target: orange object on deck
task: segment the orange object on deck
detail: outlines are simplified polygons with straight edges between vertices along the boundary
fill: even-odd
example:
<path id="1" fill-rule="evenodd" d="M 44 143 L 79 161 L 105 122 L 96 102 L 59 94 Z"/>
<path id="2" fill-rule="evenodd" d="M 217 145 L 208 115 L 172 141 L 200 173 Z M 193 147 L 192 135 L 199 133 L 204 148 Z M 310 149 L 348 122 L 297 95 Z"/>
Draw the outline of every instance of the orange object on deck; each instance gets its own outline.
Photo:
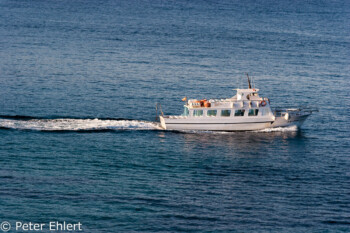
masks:
<path id="1" fill-rule="evenodd" d="M 203 100 L 200 100 L 201 107 L 204 107 L 204 103 L 208 101 L 205 99 L 201 99 Z"/>
<path id="2" fill-rule="evenodd" d="M 211 107 L 211 103 L 207 101 L 204 103 L 204 107 L 208 107 L 206 108 Z"/>

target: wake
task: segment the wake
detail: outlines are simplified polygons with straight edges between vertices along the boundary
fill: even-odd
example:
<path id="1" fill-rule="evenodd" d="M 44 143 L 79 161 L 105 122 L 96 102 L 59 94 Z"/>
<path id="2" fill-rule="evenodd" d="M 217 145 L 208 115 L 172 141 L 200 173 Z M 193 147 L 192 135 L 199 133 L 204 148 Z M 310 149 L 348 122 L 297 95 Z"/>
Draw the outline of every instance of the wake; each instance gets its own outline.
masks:
<path id="1" fill-rule="evenodd" d="M 24 130 L 41 131 L 53 131 L 62 132 L 66 131 L 87 132 L 112 131 L 125 130 L 162 130 L 158 123 L 154 122 L 135 120 L 116 118 L 94 118 L 96 119 L 88 118 L 39 118 L 27 116 L 0 116 L 0 128 L 3 129 Z"/>
<path id="2" fill-rule="evenodd" d="M 284 127 L 268 128 L 264 129 L 255 131 L 253 132 L 267 132 L 265 133 L 274 132 L 293 132 L 298 131 L 298 127 L 296 126 L 287 126 L 289 127 Z"/>

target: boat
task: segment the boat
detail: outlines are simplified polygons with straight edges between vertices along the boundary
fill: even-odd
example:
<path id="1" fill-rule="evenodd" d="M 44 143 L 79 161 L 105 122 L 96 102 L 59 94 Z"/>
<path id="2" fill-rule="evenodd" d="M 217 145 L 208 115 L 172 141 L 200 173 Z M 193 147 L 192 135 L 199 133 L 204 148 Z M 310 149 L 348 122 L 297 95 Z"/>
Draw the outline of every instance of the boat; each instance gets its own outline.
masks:
<path id="1" fill-rule="evenodd" d="M 186 102 L 184 106 L 184 111 L 182 115 L 164 115 L 160 107 L 161 114 L 159 117 L 161 127 L 165 130 L 179 130 L 223 131 L 252 131 L 270 128 L 295 126 L 300 127 L 307 118 L 311 115 L 314 110 L 307 108 L 303 109 L 297 108 L 278 109 L 272 110 L 269 99 L 264 97 L 259 97 L 259 89 L 252 88 L 248 74 L 248 89 L 236 89 L 236 95 L 230 98 L 222 99 L 201 99 L 203 100 L 191 99 L 187 100 L 187 96 L 182 100 Z"/>

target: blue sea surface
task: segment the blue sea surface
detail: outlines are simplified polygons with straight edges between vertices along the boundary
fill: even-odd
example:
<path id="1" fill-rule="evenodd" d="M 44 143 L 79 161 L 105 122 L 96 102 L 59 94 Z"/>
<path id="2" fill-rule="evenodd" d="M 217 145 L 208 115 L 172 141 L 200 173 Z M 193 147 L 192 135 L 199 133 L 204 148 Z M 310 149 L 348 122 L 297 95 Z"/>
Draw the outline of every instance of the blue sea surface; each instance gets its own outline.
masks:
<path id="1" fill-rule="evenodd" d="M 350 232 L 350 84 L 350 1 L 329 1 L 251 1 L 204 1 L 83 0 L 1 0 L 0 8 L 0 222 L 8 221 L 12 226 L 11 232 L 15 232 L 15 222 L 47 223 L 54 221 L 73 223 L 81 222 L 83 232 Z M 281 129 L 256 132 L 180 132 L 160 130 L 155 118 L 155 103 L 161 103 L 165 114 L 181 114 L 183 106 L 182 98 L 224 98 L 233 96 L 237 87 L 247 87 L 245 72 L 251 76 L 261 95 L 270 99 L 272 107 L 309 106 L 320 110 L 309 117 L 300 129 Z"/>

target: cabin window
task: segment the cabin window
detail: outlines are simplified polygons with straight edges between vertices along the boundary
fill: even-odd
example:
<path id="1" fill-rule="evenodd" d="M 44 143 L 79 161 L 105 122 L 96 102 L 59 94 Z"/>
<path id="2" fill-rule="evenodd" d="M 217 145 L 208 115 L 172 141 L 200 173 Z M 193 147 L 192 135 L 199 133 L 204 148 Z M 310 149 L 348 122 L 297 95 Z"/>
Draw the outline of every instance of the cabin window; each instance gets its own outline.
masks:
<path id="1" fill-rule="evenodd" d="M 193 110 L 193 116 L 198 117 L 199 116 L 203 116 L 203 110 Z"/>
<path id="2" fill-rule="evenodd" d="M 184 107 L 184 114 L 183 112 L 182 116 L 189 116 L 189 111 L 187 107 Z"/>
<path id="3" fill-rule="evenodd" d="M 229 117 L 231 113 L 231 110 L 222 110 L 221 112 L 221 116 L 225 117 Z"/>
<path id="4" fill-rule="evenodd" d="M 217 110 L 207 110 L 207 116 L 216 116 L 217 114 Z"/>
<path id="5" fill-rule="evenodd" d="M 259 111 L 259 109 L 249 109 L 248 116 L 257 116 Z"/>
<path id="6" fill-rule="evenodd" d="M 235 111 L 235 116 L 244 116 L 245 110 L 244 109 L 240 109 Z"/>

